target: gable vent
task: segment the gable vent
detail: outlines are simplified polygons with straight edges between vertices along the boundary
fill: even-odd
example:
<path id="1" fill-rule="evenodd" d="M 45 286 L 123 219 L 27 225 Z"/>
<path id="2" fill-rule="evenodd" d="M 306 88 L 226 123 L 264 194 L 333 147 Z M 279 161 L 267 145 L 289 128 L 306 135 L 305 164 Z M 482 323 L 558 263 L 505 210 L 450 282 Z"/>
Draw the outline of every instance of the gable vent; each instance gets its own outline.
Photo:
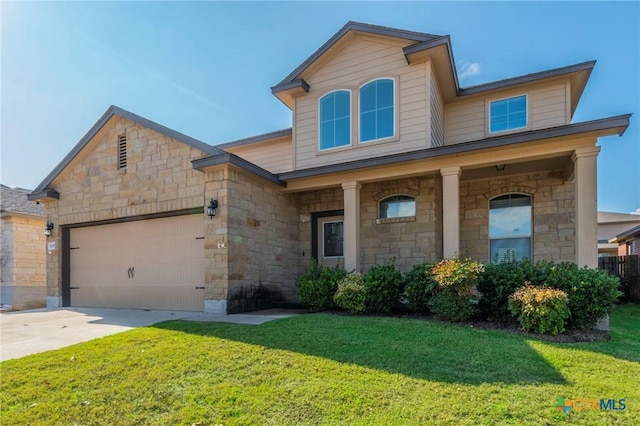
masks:
<path id="1" fill-rule="evenodd" d="M 126 168 L 127 164 L 127 142 L 126 135 L 119 135 L 118 138 L 118 169 Z"/>

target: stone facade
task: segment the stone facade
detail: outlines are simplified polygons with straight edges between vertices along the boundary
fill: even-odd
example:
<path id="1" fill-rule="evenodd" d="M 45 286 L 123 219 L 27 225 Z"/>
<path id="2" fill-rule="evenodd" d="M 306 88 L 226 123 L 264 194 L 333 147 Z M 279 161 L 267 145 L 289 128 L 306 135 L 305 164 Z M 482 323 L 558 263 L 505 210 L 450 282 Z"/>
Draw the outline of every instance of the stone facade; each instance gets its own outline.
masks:
<path id="1" fill-rule="evenodd" d="M 206 198 L 204 173 L 192 169 L 191 161 L 206 154 L 197 149 L 122 117 L 113 116 L 81 152 L 52 183 L 51 187 L 61 194 L 59 200 L 43 200 L 47 213 L 47 221 L 56 224 L 52 234 L 48 241 L 56 243 L 57 250 L 50 252 L 47 264 L 47 297 L 61 297 L 62 261 L 61 251 L 62 237 L 61 231 L 64 226 L 177 211 L 204 207 Z M 127 164 L 125 168 L 118 168 L 118 138 L 121 134 L 127 137 Z"/>
<path id="2" fill-rule="evenodd" d="M 394 259 L 397 267 L 402 270 L 411 269 L 412 266 L 426 262 L 433 262 L 442 258 L 442 234 L 439 211 L 441 211 L 441 198 L 437 189 L 438 184 L 434 175 L 416 178 L 402 179 L 368 184 L 364 185 L 361 192 L 361 231 L 362 265 L 363 271 L 376 264 L 382 264 Z M 379 201 L 393 195 L 410 195 L 416 198 L 416 216 L 408 218 L 379 219 Z"/>
<path id="3" fill-rule="evenodd" d="M 32 309 L 44 307 L 46 298 L 46 238 L 43 233 L 45 222 L 44 218 L 15 215 L 3 216 L 1 229 L 2 241 L 2 254 L 0 268 L 0 277 L 1 286 L 0 303 L 3 307 L 10 306 L 14 310 Z"/>
<path id="4" fill-rule="evenodd" d="M 489 243 L 488 234 L 489 200 L 499 195 L 514 192 L 532 195 L 533 235 L 533 260 L 575 261 L 574 184 L 564 181 L 562 171 L 545 172 L 471 181 L 460 180 L 460 255 L 488 262 Z"/>

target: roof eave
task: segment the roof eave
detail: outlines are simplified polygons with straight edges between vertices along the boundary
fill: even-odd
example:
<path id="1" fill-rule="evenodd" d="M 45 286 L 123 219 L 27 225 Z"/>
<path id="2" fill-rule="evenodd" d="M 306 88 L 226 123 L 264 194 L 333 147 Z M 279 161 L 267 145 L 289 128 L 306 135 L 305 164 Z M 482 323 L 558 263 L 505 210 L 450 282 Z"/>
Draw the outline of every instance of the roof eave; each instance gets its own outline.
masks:
<path id="1" fill-rule="evenodd" d="M 221 149 L 226 150 L 227 148 L 231 148 L 250 144 L 263 142 L 284 137 L 292 135 L 292 127 L 250 137 L 224 143 L 215 146 Z"/>
<path id="2" fill-rule="evenodd" d="M 37 191 L 27 194 L 27 199 L 30 201 L 37 201 L 45 199 L 53 199 L 58 200 L 60 196 L 59 192 L 49 188 L 43 190 Z"/>
<path id="3" fill-rule="evenodd" d="M 191 160 L 192 168 L 199 171 L 203 171 L 205 168 L 219 165 L 228 164 L 238 167 L 255 175 L 280 186 L 286 186 L 285 182 L 278 178 L 278 176 L 242 158 L 230 153 L 225 153 L 222 154 L 204 157 L 199 159 Z"/>
<path id="4" fill-rule="evenodd" d="M 628 126 L 631 113 L 602 119 L 579 123 L 488 138 L 451 145 L 425 149 L 404 153 L 394 154 L 363 160 L 358 160 L 342 163 L 299 170 L 279 174 L 278 177 L 285 182 L 294 179 L 306 178 L 321 175 L 379 166 L 395 164 L 407 161 L 421 160 L 455 154 L 460 154 L 486 148 L 494 148 L 509 145 L 536 141 L 591 132 L 597 132 L 602 136 L 618 134 L 622 135 Z"/>

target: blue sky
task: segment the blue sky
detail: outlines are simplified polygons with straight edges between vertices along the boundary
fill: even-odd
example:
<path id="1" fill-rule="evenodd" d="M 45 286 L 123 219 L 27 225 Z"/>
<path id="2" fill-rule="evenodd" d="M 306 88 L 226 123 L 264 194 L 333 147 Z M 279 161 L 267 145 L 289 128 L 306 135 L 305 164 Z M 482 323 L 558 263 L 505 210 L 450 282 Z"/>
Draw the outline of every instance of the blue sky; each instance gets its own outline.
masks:
<path id="1" fill-rule="evenodd" d="M 450 36 L 462 87 L 596 59 L 598 61 L 572 122 L 578 122 L 633 112 L 631 125 L 623 137 L 600 138 L 598 193 L 600 210 L 630 212 L 640 207 L 640 2 L 444 2 L 282 2 L 238 3 L 216 2 L 167 2 L 51 3 L 1 2 L 1 183 L 33 189 L 58 163 L 112 103 L 212 145 L 291 126 L 291 112 L 270 93 L 270 87 L 279 82 L 349 20 Z"/>

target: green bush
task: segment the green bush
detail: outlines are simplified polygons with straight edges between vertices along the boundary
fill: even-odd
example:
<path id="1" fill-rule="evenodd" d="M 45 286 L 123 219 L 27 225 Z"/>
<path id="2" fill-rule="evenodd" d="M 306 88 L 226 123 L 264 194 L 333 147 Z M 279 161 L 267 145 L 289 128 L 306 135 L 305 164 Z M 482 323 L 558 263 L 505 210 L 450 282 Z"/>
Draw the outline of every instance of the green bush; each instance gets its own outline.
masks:
<path id="1" fill-rule="evenodd" d="M 542 286 L 548 273 L 549 267 L 547 262 L 539 262 L 534 265 L 529 259 L 516 260 L 513 256 L 500 262 L 485 265 L 484 270 L 479 276 L 477 289 L 481 294 L 478 306 L 480 315 L 488 320 L 506 322 L 514 321 L 508 306 L 509 298 L 515 290 L 521 287 L 528 281 L 537 286 Z"/>
<path id="2" fill-rule="evenodd" d="M 567 322 L 569 328 L 585 329 L 594 327 L 601 318 L 611 311 L 611 309 L 617 300 L 622 294 L 619 290 L 619 279 L 605 271 L 596 269 L 580 268 L 574 263 L 566 262 L 549 266 L 549 272 L 544 283 L 545 287 L 554 288 L 564 291 L 568 296 L 568 305 L 570 312 L 570 316 Z"/>
<path id="3" fill-rule="evenodd" d="M 385 265 L 376 265 L 372 267 L 364 274 L 363 279 L 366 291 L 366 307 L 368 312 L 389 312 L 400 302 L 400 298 L 403 292 L 403 283 L 402 276 L 398 269 L 394 266 L 394 259 Z"/>
<path id="4" fill-rule="evenodd" d="M 366 308 L 365 302 L 366 300 L 365 288 L 363 278 L 361 274 L 357 272 L 351 272 L 339 281 L 337 290 L 333 298 L 335 304 L 339 307 L 347 310 L 352 313 L 360 313 L 365 312 Z"/>
<path id="5" fill-rule="evenodd" d="M 528 281 L 525 286 L 517 289 L 510 298 L 509 306 L 513 315 L 516 316 L 522 328 L 527 331 L 532 331 L 543 334 L 549 334 L 556 335 L 565 331 L 565 322 L 570 314 L 567 294 L 563 291 L 558 289 L 534 287 Z"/>
<path id="6" fill-rule="evenodd" d="M 432 264 L 424 263 L 426 264 L 417 265 L 403 275 L 403 279 L 406 297 L 408 302 L 409 308 L 413 312 L 426 314 L 430 313 L 428 303 L 434 295 L 437 285 L 431 273 Z"/>
<path id="7" fill-rule="evenodd" d="M 442 260 L 432 267 L 431 272 L 433 279 L 437 284 L 436 290 L 435 294 L 428 303 L 429 310 L 436 316 L 442 319 L 453 321 L 462 321 L 471 317 L 475 311 L 474 307 L 471 303 L 471 297 L 477 285 L 479 275 L 483 269 L 483 265 L 479 262 L 468 259 L 459 259 L 455 258 Z"/>
<path id="8" fill-rule="evenodd" d="M 338 282 L 347 274 L 345 269 L 339 265 L 332 268 L 320 266 L 314 259 L 311 262 L 308 270 L 296 280 L 296 284 L 298 295 L 302 303 L 310 309 L 315 310 L 331 309 L 335 306 L 333 302 L 333 297 L 337 289 Z"/>

